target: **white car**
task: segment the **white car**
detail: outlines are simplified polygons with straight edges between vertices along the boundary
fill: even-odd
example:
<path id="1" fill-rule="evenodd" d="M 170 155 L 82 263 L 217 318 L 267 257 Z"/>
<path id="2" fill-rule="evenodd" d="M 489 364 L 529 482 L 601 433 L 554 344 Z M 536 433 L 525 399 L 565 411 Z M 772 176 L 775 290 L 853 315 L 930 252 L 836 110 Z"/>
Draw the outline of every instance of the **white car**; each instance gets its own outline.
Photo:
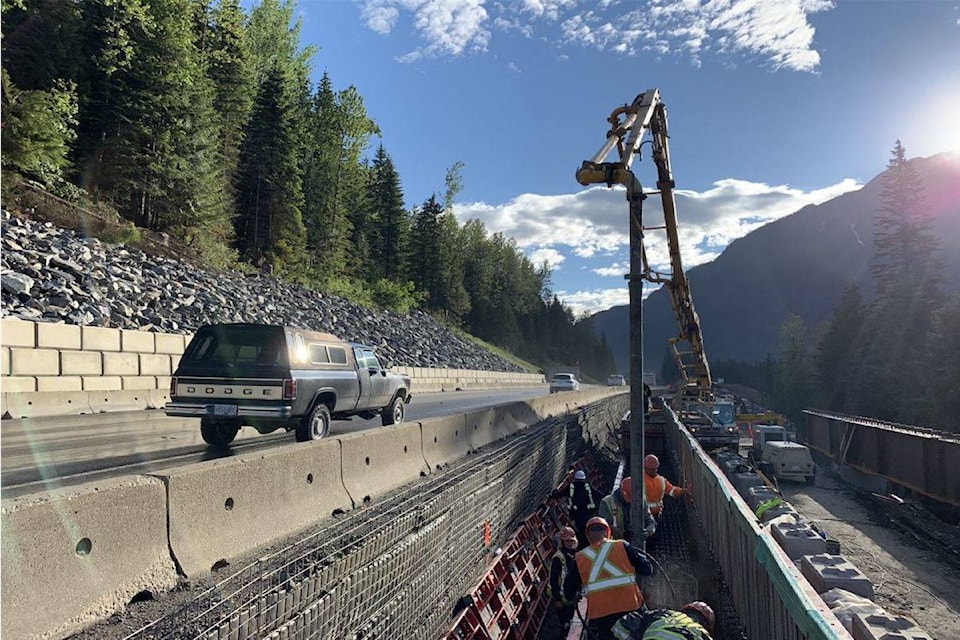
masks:
<path id="1" fill-rule="evenodd" d="M 625 376 L 617 374 L 613 374 L 608 377 L 606 382 L 607 386 L 622 386 L 626 385 Z"/>
<path id="2" fill-rule="evenodd" d="M 554 375 L 550 383 L 550 394 L 562 391 L 578 391 L 580 388 L 580 383 L 576 378 L 574 374 L 568 373 L 559 373 Z"/>

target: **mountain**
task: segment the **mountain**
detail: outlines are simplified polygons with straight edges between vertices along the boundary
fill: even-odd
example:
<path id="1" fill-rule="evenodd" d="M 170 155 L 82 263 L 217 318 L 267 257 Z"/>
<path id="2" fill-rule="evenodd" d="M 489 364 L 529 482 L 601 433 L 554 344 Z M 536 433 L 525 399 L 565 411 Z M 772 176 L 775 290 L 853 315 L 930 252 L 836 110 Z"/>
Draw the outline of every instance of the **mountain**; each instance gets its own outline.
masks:
<path id="1" fill-rule="evenodd" d="M 700 316 L 707 356 L 713 361 L 731 359 L 751 362 L 776 354 L 778 329 L 789 314 L 798 314 L 811 329 L 829 317 L 846 283 L 855 281 L 868 299 L 872 294 L 870 268 L 873 252 L 873 221 L 882 186 L 879 175 L 858 191 L 850 192 L 822 204 L 807 206 L 788 216 L 764 226 L 731 243 L 716 260 L 688 270 L 694 303 Z M 935 233 L 939 236 L 944 267 L 943 287 L 950 292 L 960 290 L 960 151 L 909 161 L 924 181 L 926 200 Z M 668 294 L 663 288 L 651 294 L 644 304 L 645 370 L 659 372 L 669 338 L 677 332 Z M 628 306 L 620 306 L 593 315 L 594 331 L 605 335 L 622 373 L 628 371 Z"/>

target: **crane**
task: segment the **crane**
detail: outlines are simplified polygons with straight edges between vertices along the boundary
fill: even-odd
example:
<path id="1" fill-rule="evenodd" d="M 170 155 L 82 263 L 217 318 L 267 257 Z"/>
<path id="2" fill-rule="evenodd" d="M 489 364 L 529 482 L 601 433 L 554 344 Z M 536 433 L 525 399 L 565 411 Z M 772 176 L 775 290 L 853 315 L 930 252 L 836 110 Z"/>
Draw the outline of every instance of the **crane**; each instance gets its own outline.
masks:
<path id="1" fill-rule="evenodd" d="M 665 286 L 669 293 L 678 331 L 668 342 L 683 379 L 685 392 L 704 402 L 712 400 L 712 383 L 710 370 L 704 347 L 700 321 L 694 306 L 690 286 L 682 265 L 674 194 L 675 184 L 671 170 L 668 143 L 667 114 L 658 89 L 651 89 L 636 96 L 632 103 L 614 109 L 608 119 L 611 127 L 601 148 L 590 160 L 584 161 L 576 174 L 577 181 L 584 186 L 606 184 L 609 188 L 616 184 L 625 186 L 630 209 L 631 249 L 631 272 L 627 277 L 631 284 L 631 309 L 633 306 L 634 288 L 642 280 Z M 645 191 L 630 167 L 648 132 L 657 174 L 656 191 Z M 670 272 L 658 271 L 650 265 L 644 243 L 645 231 L 665 231 L 670 260 Z M 648 195 L 660 194 L 665 223 L 661 226 L 643 226 L 642 203 Z M 619 159 L 609 162 L 604 161 L 615 145 Z M 631 360 L 640 346 L 631 340 Z M 631 379 L 639 380 L 638 372 L 631 371 Z M 636 295 L 638 305 L 642 289 Z"/>

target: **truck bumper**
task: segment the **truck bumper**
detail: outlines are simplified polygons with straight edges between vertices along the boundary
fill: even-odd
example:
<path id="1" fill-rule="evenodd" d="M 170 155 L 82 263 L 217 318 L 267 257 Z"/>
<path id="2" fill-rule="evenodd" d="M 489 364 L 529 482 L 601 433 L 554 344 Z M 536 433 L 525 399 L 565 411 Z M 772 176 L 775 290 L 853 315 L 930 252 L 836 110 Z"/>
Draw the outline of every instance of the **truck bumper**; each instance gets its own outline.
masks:
<path id="1" fill-rule="evenodd" d="M 164 408 L 166 415 L 178 417 L 220 417 L 224 418 L 237 417 L 286 419 L 292 417 L 292 406 L 263 407 L 237 406 L 235 414 L 224 414 L 216 411 L 217 404 L 172 402 L 166 404 Z M 231 405 L 218 405 L 222 406 L 233 406 Z"/>

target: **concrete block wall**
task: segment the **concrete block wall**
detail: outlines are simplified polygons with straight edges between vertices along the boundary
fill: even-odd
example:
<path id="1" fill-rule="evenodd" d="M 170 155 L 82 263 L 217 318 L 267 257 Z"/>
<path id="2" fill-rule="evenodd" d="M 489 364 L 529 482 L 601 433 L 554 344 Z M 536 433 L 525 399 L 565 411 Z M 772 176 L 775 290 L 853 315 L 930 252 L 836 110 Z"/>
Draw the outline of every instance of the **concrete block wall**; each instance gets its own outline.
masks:
<path id="1" fill-rule="evenodd" d="M 13 418 L 98 412 L 104 410 L 122 410 L 160 408 L 169 400 L 170 379 L 191 336 L 109 328 L 34 322 L 6 318 L 0 321 L 0 415 Z M 500 388 L 544 384 L 544 376 L 537 374 L 410 367 L 396 367 L 394 371 L 411 376 L 413 393 Z"/>

